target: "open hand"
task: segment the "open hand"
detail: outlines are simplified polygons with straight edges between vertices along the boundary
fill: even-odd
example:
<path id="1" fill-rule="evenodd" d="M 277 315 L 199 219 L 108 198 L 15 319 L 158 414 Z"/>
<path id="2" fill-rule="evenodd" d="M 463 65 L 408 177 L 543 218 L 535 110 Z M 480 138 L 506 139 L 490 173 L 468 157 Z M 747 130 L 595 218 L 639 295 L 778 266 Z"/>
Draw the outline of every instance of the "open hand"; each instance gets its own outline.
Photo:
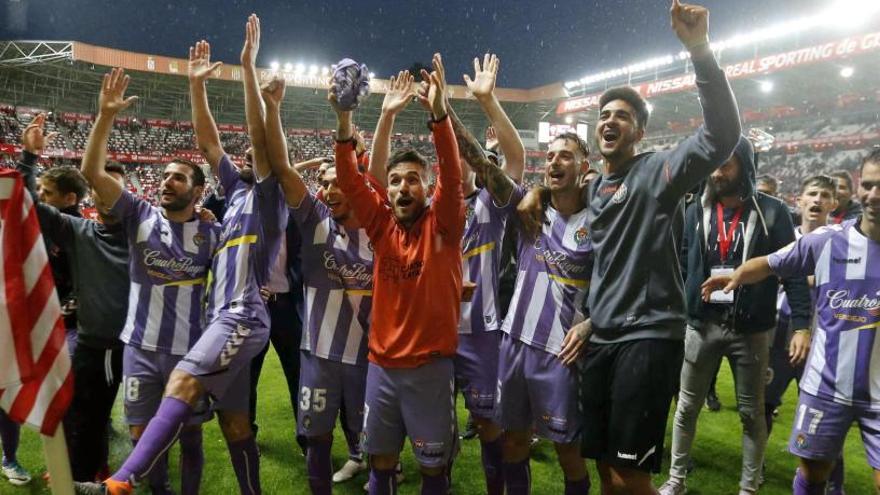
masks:
<path id="1" fill-rule="evenodd" d="M 466 73 L 463 77 L 468 88 L 475 98 L 479 99 L 491 96 L 495 88 L 498 69 L 499 69 L 500 61 L 496 55 L 487 53 L 484 58 L 481 66 L 479 58 L 475 57 L 473 62 L 475 74 L 473 81 Z"/>
<path id="2" fill-rule="evenodd" d="M 223 62 L 216 62 L 212 64 L 210 60 L 210 45 L 206 40 L 202 40 L 196 43 L 195 47 L 190 47 L 189 52 L 188 74 L 191 82 L 202 82 L 209 77 L 213 76 L 218 69 L 222 66 Z"/>
<path id="3" fill-rule="evenodd" d="M 30 153 L 38 155 L 45 149 L 47 144 L 53 140 L 57 136 L 57 132 L 44 133 L 44 128 L 46 116 L 43 112 L 34 117 L 25 129 L 21 137 L 21 143 L 23 148 Z"/>
<path id="4" fill-rule="evenodd" d="M 485 134 L 485 143 L 486 149 L 494 151 L 498 147 L 499 143 L 496 132 L 495 127 L 491 125 L 487 127 Z"/>
<path id="5" fill-rule="evenodd" d="M 709 302 L 712 293 L 718 290 L 723 290 L 724 293 L 728 293 L 736 289 L 741 285 L 735 271 L 733 275 L 715 275 L 708 278 L 701 286 L 701 294 L 704 302 Z"/>
<path id="6" fill-rule="evenodd" d="M 439 53 L 435 53 L 433 57 L 432 63 L 434 70 L 429 74 L 426 70 L 422 69 L 421 74 L 423 80 L 420 88 L 418 97 L 422 105 L 430 110 L 435 120 L 440 120 L 446 116 L 446 87 L 445 68 L 442 62 L 442 58 Z"/>
<path id="7" fill-rule="evenodd" d="M 384 98 L 382 106 L 382 113 L 386 112 L 395 115 L 405 109 L 415 94 L 415 90 L 413 88 L 414 76 L 407 71 L 399 71 L 398 76 L 392 76 L 390 80 L 389 89 Z"/>
<path id="8" fill-rule="evenodd" d="M 704 7 L 696 5 L 680 3 L 680 0 L 673 0 L 670 10 L 672 28 L 686 49 L 691 50 L 701 45 L 708 43 L 708 23 L 709 11 Z"/>
<path id="9" fill-rule="evenodd" d="M 240 58 L 243 67 L 249 69 L 254 68 L 256 63 L 256 58 L 259 51 L 260 41 L 260 22 L 259 17 L 255 14 L 251 14 L 248 19 L 246 25 L 246 35 Z"/>
<path id="10" fill-rule="evenodd" d="M 124 69 L 120 68 L 113 68 L 110 73 L 104 75 L 101 90 L 99 97 L 99 113 L 111 116 L 127 108 L 138 99 L 137 95 L 126 98 L 124 95 L 130 81 L 130 77 L 124 74 Z"/>
<path id="11" fill-rule="evenodd" d="M 558 357 L 564 365 L 569 366 L 576 363 L 586 349 L 587 342 L 592 331 L 591 320 L 587 319 L 571 328 L 564 337 L 562 344 L 562 349 L 558 355 Z"/>

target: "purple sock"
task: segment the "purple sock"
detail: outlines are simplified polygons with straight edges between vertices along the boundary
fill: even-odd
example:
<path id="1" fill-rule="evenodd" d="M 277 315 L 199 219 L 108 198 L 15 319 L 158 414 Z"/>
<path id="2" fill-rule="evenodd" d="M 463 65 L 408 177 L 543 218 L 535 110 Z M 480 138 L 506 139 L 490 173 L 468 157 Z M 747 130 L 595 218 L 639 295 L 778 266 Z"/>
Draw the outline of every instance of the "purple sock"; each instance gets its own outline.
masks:
<path id="1" fill-rule="evenodd" d="M 8 462 L 17 462 L 16 455 L 19 443 L 20 435 L 20 425 L 12 421 L 3 410 L 0 410 L 0 441 L 2 444 L 3 458 Z"/>
<path id="2" fill-rule="evenodd" d="M 395 474 L 395 469 L 385 470 L 378 470 L 374 468 L 371 468 L 369 478 L 369 495 L 397 495 L 397 486 Z"/>
<path id="3" fill-rule="evenodd" d="M 187 403 L 172 397 L 165 397 L 160 404 L 159 408 L 155 415 L 150 421 L 137 444 L 120 469 L 110 478 L 117 481 L 129 481 L 142 478 L 171 446 L 185 423 L 192 413 L 192 409 Z"/>
<path id="4" fill-rule="evenodd" d="M 447 495 L 449 484 L 446 470 L 441 474 L 432 476 L 422 473 L 421 495 Z"/>
<path id="5" fill-rule="evenodd" d="M 240 493 L 244 495 L 257 495 L 261 494 L 261 490 L 259 474 L 259 452 L 254 437 L 251 436 L 246 439 L 227 444 L 233 466 L 238 482 L 240 489 Z"/>
<path id="6" fill-rule="evenodd" d="M 146 475 L 147 483 L 150 489 L 152 495 L 174 495 L 171 488 L 168 473 L 168 456 L 167 452 L 157 458 L 149 472 Z M 139 441 L 133 438 L 131 440 L 133 448 L 136 448 Z"/>
<path id="7" fill-rule="evenodd" d="M 825 495 L 826 483 L 809 483 L 802 475 L 798 468 L 793 483 L 793 495 Z"/>
<path id="8" fill-rule="evenodd" d="M 843 456 L 840 456 L 836 462 L 829 476 L 827 491 L 827 495 L 840 495 L 844 494 L 844 463 Z"/>
<path id="9" fill-rule="evenodd" d="M 565 484 L 565 495 L 585 495 L 589 494 L 590 489 L 591 485 L 590 483 L 589 476 L 587 476 L 580 480 L 574 481 L 566 479 Z"/>
<path id="10" fill-rule="evenodd" d="M 495 440 L 490 442 L 481 441 L 481 458 L 486 480 L 487 495 L 503 495 L 504 491 L 504 479 L 502 471 L 502 446 L 500 437 Z"/>
<path id="11" fill-rule="evenodd" d="M 360 447 L 360 437 L 359 433 L 351 431 L 348 427 L 344 426 L 342 427 L 348 448 L 349 455 L 349 459 L 359 462 L 363 462 L 363 456 Z"/>
<path id="12" fill-rule="evenodd" d="M 180 459 L 181 485 L 181 495 L 198 495 L 202 476 L 204 461 L 204 454 L 202 446 L 202 430 L 200 429 L 186 429 L 182 431 L 179 440 L 181 452 Z"/>
<path id="13" fill-rule="evenodd" d="M 312 495 L 330 495 L 332 492 L 332 477 L 331 454 L 332 439 L 316 437 L 310 437 L 308 443 L 306 459 L 308 480 Z"/>
<path id="14" fill-rule="evenodd" d="M 530 473 L 529 458 L 522 461 L 513 463 L 502 463 L 502 471 L 504 480 L 508 495 L 526 495 L 530 494 Z"/>

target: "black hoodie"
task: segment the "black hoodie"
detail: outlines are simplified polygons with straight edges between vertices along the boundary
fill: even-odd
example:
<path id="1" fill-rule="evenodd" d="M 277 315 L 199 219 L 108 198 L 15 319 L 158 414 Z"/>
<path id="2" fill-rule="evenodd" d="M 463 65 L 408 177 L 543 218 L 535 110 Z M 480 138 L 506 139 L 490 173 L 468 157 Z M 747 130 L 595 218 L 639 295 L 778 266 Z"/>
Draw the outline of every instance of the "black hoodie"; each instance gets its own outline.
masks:
<path id="1" fill-rule="evenodd" d="M 747 207 L 744 219 L 744 247 L 741 260 L 736 260 L 735 265 L 741 265 L 746 260 L 770 254 L 794 242 L 794 227 L 787 207 L 778 199 L 756 191 L 756 170 L 753 147 L 745 137 L 741 137 L 734 152 L 740 164 L 741 192 Z M 700 200 L 691 204 L 686 211 L 682 270 L 686 278 L 685 287 L 689 326 L 699 329 L 706 318 L 708 305 L 701 300 L 701 285 L 709 276 L 710 268 L 707 255 L 708 225 L 715 217 L 715 202 L 707 187 Z M 743 333 L 765 331 L 775 327 L 777 318 L 776 304 L 779 281 L 778 277 L 772 276 L 757 284 L 741 287 L 735 292 L 731 322 L 734 330 Z M 792 310 L 792 328 L 809 328 L 812 307 L 806 278 L 782 279 Z"/>

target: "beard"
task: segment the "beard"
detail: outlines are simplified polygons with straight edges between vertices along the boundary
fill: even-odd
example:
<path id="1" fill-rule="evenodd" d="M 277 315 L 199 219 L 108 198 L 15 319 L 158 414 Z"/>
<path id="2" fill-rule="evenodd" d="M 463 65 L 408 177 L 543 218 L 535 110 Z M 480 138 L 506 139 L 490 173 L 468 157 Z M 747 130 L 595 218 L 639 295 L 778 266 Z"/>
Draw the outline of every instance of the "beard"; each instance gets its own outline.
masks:
<path id="1" fill-rule="evenodd" d="M 192 201 L 193 197 L 192 190 L 186 194 L 181 196 L 177 196 L 171 201 L 167 203 L 161 203 L 161 206 L 167 210 L 175 212 L 177 211 L 181 211 L 188 207 Z"/>
<path id="2" fill-rule="evenodd" d="M 719 180 L 717 181 L 710 178 L 707 182 L 707 187 L 712 198 L 728 197 L 733 196 L 739 196 L 742 188 L 738 181 L 730 181 L 726 179 Z"/>

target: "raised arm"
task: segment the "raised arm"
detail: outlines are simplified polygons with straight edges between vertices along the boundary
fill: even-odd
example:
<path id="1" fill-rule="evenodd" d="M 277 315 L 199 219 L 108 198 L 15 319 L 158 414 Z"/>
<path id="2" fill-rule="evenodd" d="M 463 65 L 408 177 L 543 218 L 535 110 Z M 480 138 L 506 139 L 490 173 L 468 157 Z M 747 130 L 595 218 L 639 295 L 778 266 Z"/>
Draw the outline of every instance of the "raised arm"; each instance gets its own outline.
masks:
<path id="1" fill-rule="evenodd" d="M 45 134 L 44 129 L 46 114 L 40 113 L 34 117 L 22 133 L 21 137 L 22 153 L 22 159 L 17 163 L 17 168 L 22 174 L 26 187 L 36 202 L 38 200 L 36 189 L 36 163 L 48 143 L 52 141 L 57 135 L 57 131 Z"/>
<path id="2" fill-rule="evenodd" d="M 266 104 L 266 118 L 265 123 L 268 160 L 272 170 L 278 179 L 284 192 L 286 201 L 288 205 L 295 208 L 299 207 L 308 192 L 307 186 L 296 168 L 290 166 L 287 142 L 285 137 L 281 120 L 280 109 L 285 93 L 285 80 L 275 78 L 263 88 L 262 96 Z"/>
<path id="3" fill-rule="evenodd" d="M 525 148 L 518 133 L 501 105 L 494 92 L 500 61 L 496 55 L 487 53 L 484 57 L 482 67 L 478 58 L 474 58 L 475 75 L 473 81 L 466 73 L 464 77 L 465 83 L 478 102 L 494 128 L 504 159 L 502 170 L 517 182 L 521 182 L 525 166 Z"/>
<path id="4" fill-rule="evenodd" d="M 390 154 L 391 136 L 397 114 L 404 110 L 415 94 L 414 84 L 414 76 L 407 71 L 400 71 L 396 77 L 392 76 L 390 80 L 389 89 L 384 98 L 380 115 L 374 135 L 369 164 L 369 172 L 382 186 L 387 186 L 387 179 L 385 171 L 385 165 Z"/>
<path id="5" fill-rule="evenodd" d="M 322 165 L 326 163 L 331 163 L 334 161 L 332 157 L 316 157 L 314 158 L 293 164 L 293 168 L 300 174 L 309 170 L 317 169 Z M 267 130 L 268 132 L 268 125 Z"/>
<path id="6" fill-rule="evenodd" d="M 334 85 L 328 94 L 328 99 L 337 116 L 337 126 L 335 152 L 337 183 L 352 205 L 355 214 L 358 220 L 365 228 L 373 243 L 376 244 L 381 238 L 384 226 L 391 220 L 391 214 L 384 206 L 382 200 L 369 189 L 362 174 L 358 172 L 353 135 L 352 111 L 341 110 L 335 93 L 336 89 Z"/>
<path id="7" fill-rule="evenodd" d="M 245 110 L 249 136 L 253 150 L 254 168 L 257 177 L 262 178 L 267 177 L 271 171 L 268 159 L 265 116 L 266 113 L 257 78 L 255 65 L 260 43 L 260 21 L 256 14 L 251 14 L 246 25 L 246 37 L 241 54 L 241 60 L 243 71 L 243 80 L 245 100 Z M 285 151 L 283 159 L 283 165 L 289 167 L 285 144 Z"/>
<path id="8" fill-rule="evenodd" d="M 701 103 L 704 124 L 695 135 L 685 140 L 671 151 L 661 172 L 665 178 L 663 186 L 667 198 L 675 204 L 688 192 L 705 179 L 728 159 L 738 142 L 741 132 L 741 126 L 737 104 L 724 72 L 720 67 L 710 48 L 708 33 L 709 10 L 697 5 L 682 4 L 677 0 L 673 0 L 670 11 L 672 27 L 685 49 L 690 53 Z"/>
<path id="9" fill-rule="evenodd" d="M 212 75 L 222 66 L 222 62 L 210 63 L 210 46 L 207 41 L 202 40 L 189 49 L 189 58 L 188 71 L 190 88 L 192 119 L 198 147 L 210 166 L 214 174 L 218 175 L 218 168 L 221 158 L 225 153 L 221 144 L 216 124 L 210 111 L 205 84 L 206 79 Z"/>
<path id="10" fill-rule="evenodd" d="M 128 107 L 137 100 L 137 96 L 124 97 L 125 93 L 131 78 L 124 74 L 124 70 L 120 68 L 113 68 L 110 73 L 104 75 L 99 100 L 99 108 L 97 116 L 91 130 L 81 164 L 81 171 L 94 190 L 110 205 L 115 204 L 123 192 L 123 186 L 104 170 L 107 157 L 107 144 L 114 120 L 117 114 Z"/>
<path id="11" fill-rule="evenodd" d="M 439 163 L 439 172 L 433 205 L 438 223 L 446 232 L 446 238 L 450 241 L 460 242 L 460 237 L 464 227 L 464 206 L 461 180 L 462 173 L 458 146 L 447 111 L 445 70 L 440 53 L 435 52 L 432 62 L 434 70 L 429 74 L 422 69 L 423 82 L 418 96 L 423 106 L 430 109 L 432 116 L 432 133 Z"/>
<path id="12" fill-rule="evenodd" d="M 513 179 L 505 173 L 503 169 L 488 159 L 485 155 L 478 141 L 463 124 L 450 104 L 448 110 L 460 153 L 465 160 L 474 171 L 497 205 L 507 205 L 514 187 Z"/>

